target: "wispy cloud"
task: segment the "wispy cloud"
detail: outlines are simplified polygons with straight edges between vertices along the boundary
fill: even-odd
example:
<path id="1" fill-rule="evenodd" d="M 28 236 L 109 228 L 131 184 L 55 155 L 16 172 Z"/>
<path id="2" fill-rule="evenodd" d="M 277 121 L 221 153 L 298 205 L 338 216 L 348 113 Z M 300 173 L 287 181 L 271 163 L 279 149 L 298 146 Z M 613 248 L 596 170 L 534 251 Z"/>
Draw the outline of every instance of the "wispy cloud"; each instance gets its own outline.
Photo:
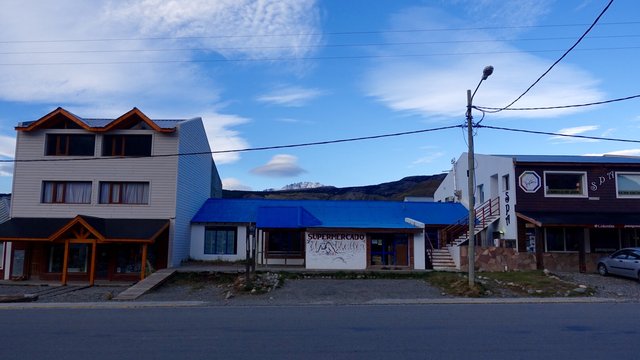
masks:
<path id="1" fill-rule="evenodd" d="M 4 157 L 13 158 L 15 153 L 16 140 L 15 137 L 10 136 L 0 135 L 0 157 Z"/>
<path id="2" fill-rule="evenodd" d="M 276 155 L 265 165 L 252 169 L 251 173 L 264 176 L 273 177 L 294 177 L 306 172 L 306 171 L 297 164 L 297 157 L 286 154 L 279 154 L 281 155 Z"/>
<path id="3" fill-rule="evenodd" d="M 222 181 L 222 185 L 223 189 L 230 190 L 251 191 L 252 191 L 252 188 L 246 185 L 242 184 L 242 183 L 239 179 L 233 178 L 223 178 Z"/>
<path id="4" fill-rule="evenodd" d="M 312 100 L 325 94 L 325 92 L 321 90 L 313 88 L 306 88 L 295 86 L 283 86 L 275 89 L 266 94 L 261 95 L 257 97 L 258 101 L 271 104 L 292 107 L 299 107 L 305 105 Z"/>
<path id="5" fill-rule="evenodd" d="M 0 163 L 0 176 L 12 176 L 13 174 L 13 164 L 11 163 Z"/>
<path id="6" fill-rule="evenodd" d="M 520 94 L 548 68 L 550 60 L 526 52 L 510 43 L 499 40 L 499 36 L 486 30 L 460 32 L 432 33 L 392 33 L 387 36 L 389 42 L 402 42 L 433 41 L 435 37 L 439 43 L 401 48 L 394 48 L 396 55 L 401 52 L 428 55 L 420 58 L 378 59 L 369 68 L 363 82 L 364 91 L 393 110 L 418 114 L 431 118 L 447 118 L 464 115 L 466 98 L 464 89 L 474 89 L 480 79 L 483 67 L 493 65 L 495 69 L 494 74 L 483 83 L 474 100 L 475 105 L 498 107 L 508 104 Z M 603 100 L 604 95 L 597 87 L 598 81 L 593 75 L 567 62 L 562 62 L 514 106 L 521 107 L 554 106 Z M 390 29 L 425 28 L 441 28 L 462 27 L 465 19 L 431 8 L 409 8 L 393 15 Z M 515 12 L 496 20 L 495 26 L 507 25 L 504 19 L 525 19 L 531 16 L 525 12 L 531 10 L 536 16 L 544 13 L 544 9 L 529 0 L 523 11 L 514 11 L 515 5 L 506 7 L 499 5 L 513 2 L 495 1 L 481 1 L 485 10 Z M 544 111 L 517 111 L 503 112 L 491 115 L 498 117 L 551 117 L 585 110 L 578 108 Z M 468 42 L 469 38 L 477 39 L 477 42 Z M 445 54 L 474 54 L 466 56 Z M 379 55 L 388 55 L 384 51 Z M 486 6 L 490 3 L 496 7 Z"/>
<path id="7" fill-rule="evenodd" d="M 190 60 L 208 58 L 230 58 L 263 59 L 275 57 L 298 57 L 308 55 L 323 38 L 304 34 L 319 34 L 319 14 L 314 0 L 284 0 L 275 2 L 264 0 L 197 0 L 185 2 L 157 0 L 141 0 L 119 1 L 99 0 L 87 2 L 60 0 L 54 2 L 26 1 L 4 3 L 0 17 L 3 38 L 13 40 L 5 48 L 12 55 L 3 55 L 2 63 L 17 65 L 0 67 L 0 100 L 58 105 L 87 116 L 110 117 L 118 116 L 135 106 L 150 115 L 184 117 L 186 113 L 203 117 L 214 149 L 245 147 L 246 143 L 240 132 L 230 128 L 247 120 L 232 114 L 219 114 L 220 93 L 225 90 L 213 72 L 205 65 Z M 239 154 L 215 156 L 220 163 L 238 160 Z M 168 48 L 195 49 L 186 51 L 163 51 Z M 96 39 L 127 39 L 101 41 Z M 24 66 L 19 64 L 50 64 Z M 287 36 L 281 34 L 303 34 Z"/>
<path id="8" fill-rule="evenodd" d="M 599 141 L 595 139 L 590 139 L 570 137 L 572 135 L 581 135 L 591 131 L 599 130 L 599 126 L 595 125 L 584 125 L 586 126 L 581 126 L 561 129 L 555 132 L 565 135 L 571 135 L 569 136 L 553 136 L 549 139 L 558 142 L 595 142 Z"/>
<path id="9" fill-rule="evenodd" d="M 442 157 L 445 153 L 440 151 L 436 151 L 428 154 L 413 161 L 411 165 L 419 165 L 431 163 L 436 160 Z"/>
<path id="10" fill-rule="evenodd" d="M 634 156 L 632 157 L 640 156 L 640 149 L 627 149 L 625 150 L 621 150 L 603 153 L 595 153 L 585 154 L 585 156 L 603 156 L 607 155 L 616 156 Z"/>

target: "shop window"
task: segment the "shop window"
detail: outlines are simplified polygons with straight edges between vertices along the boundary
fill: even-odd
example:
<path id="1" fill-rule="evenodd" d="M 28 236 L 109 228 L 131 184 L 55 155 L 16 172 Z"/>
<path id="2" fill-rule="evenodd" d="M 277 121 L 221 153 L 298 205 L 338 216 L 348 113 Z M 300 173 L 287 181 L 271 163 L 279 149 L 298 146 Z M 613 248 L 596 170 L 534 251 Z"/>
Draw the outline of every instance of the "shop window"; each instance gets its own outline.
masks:
<path id="1" fill-rule="evenodd" d="M 545 233 L 546 252 L 577 252 L 580 248 L 580 243 L 584 241 L 584 230 L 581 228 L 546 228 Z"/>
<path id="2" fill-rule="evenodd" d="M 79 204 L 91 204 L 91 196 L 92 186 L 91 182 L 61 181 L 43 181 L 42 199 L 42 203 L 56 203 Z"/>
<path id="3" fill-rule="evenodd" d="M 49 255 L 48 272 L 53 273 L 60 273 L 62 272 L 64 257 L 64 244 L 55 244 L 50 246 L 49 251 Z"/>
<path id="4" fill-rule="evenodd" d="M 141 260 L 142 256 L 141 251 L 141 246 L 137 244 L 132 245 L 121 245 L 117 248 L 116 259 L 116 273 L 120 274 L 135 273 L 140 273 L 141 269 Z"/>
<path id="5" fill-rule="evenodd" d="M 237 232 L 235 227 L 208 227 L 205 229 L 204 250 L 204 254 L 211 255 L 235 255 L 237 252 Z"/>
<path id="6" fill-rule="evenodd" d="M 86 273 L 88 265 L 88 244 L 70 244 L 69 246 L 68 265 L 68 269 L 67 267 L 69 273 Z"/>
<path id="7" fill-rule="evenodd" d="M 589 235 L 591 251 L 593 253 L 611 253 L 620 248 L 619 233 L 618 229 L 590 229 L 590 237 Z"/>
<path id="8" fill-rule="evenodd" d="M 106 135 L 103 137 L 102 154 L 104 156 L 151 156 L 152 139 L 152 135 Z"/>
<path id="9" fill-rule="evenodd" d="M 640 173 L 616 173 L 616 177 L 617 197 L 640 197 Z"/>
<path id="10" fill-rule="evenodd" d="M 633 247 L 640 247 L 640 229 L 634 228 L 629 229 L 621 229 L 621 238 L 622 242 L 621 246 L 622 248 Z"/>
<path id="11" fill-rule="evenodd" d="M 586 186 L 586 172 L 544 172 L 545 190 L 545 196 L 554 196 L 581 197 L 587 195 Z"/>
<path id="12" fill-rule="evenodd" d="M 100 204 L 149 204 L 149 182 L 100 182 L 100 195 L 99 200 Z"/>
<path id="13" fill-rule="evenodd" d="M 95 135 L 75 134 L 46 134 L 46 155 L 50 156 L 54 155 L 59 156 L 93 156 L 95 152 Z"/>
<path id="14" fill-rule="evenodd" d="M 285 257 L 283 256 L 299 257 L 303 257 L 303 237 L 301 231 L 292 231 L 280 230 L 278 231 L 270 231 L 268 234 L 268 240 L 267 251 L 270 257 Z"/>
<path id="15" fill-rule="evenodd" d="M 370 264 L 373 266 L 409 266 L 409 257 L 408 234 L 372 234 L 370 242 Z"/>

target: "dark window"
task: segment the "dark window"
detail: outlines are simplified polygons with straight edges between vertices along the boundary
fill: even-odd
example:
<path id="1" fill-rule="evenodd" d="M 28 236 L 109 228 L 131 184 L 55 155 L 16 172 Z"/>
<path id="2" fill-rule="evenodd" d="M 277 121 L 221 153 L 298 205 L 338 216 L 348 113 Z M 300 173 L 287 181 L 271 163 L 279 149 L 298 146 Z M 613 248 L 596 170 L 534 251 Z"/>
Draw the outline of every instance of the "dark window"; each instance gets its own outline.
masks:
<path id="1" fill-rule="evenodd" d="M 120 274 L 133 273 L 140 273 L 142 266 L 142 254 L 140 245 L 130 244 L 122 244 L 117 247 L 116 256 L 116 273 Z"/>
<path id="2" fill-rule="evenodd" d="M 563 173 L 547 172 L 545 175 L 545 185 L 546 195 L 564 195 L 568 196 L 577 195 L 585 195 L 585 173 Z"/>
<path id="3" fill-rule="evenodd" d="M 370 242 L 370 261 L 371 265 L 386 266 L 409 266 L 409 241 L 407 234 L 372 234 Z"/>
<path id="4" fill-rule="evenodd" d="M 204 254 L 215 255 L 213 254 L 228 255 L 234 255 L 237 253 L 236 248 L 237 241 L 236 240 L 236 227 L 208 227 L 205 229 Z"/>
<path id="5" fill-rule="evenodd" d="M 152 135 L 106 135 L 103 137 L 102 156 L 151 156 L 152 139 Z"/>
<path id="6" fill-rule="evenodd" d="M 104 204 L 149 204 L 149 183 L 143 182 L 100 182 L 100 192 L 99 203 Z"/>
<path id="7" fill-rule="evenodd" d="M 281 230 L 279 231 L 271 231 L 268 235 L 268 245 L 267 250 L 270 256 L 303 256 L 303 237 L 301 232 L 297 231 L 287 231 Z"/>
<path id="8" fill-rule="evenodd" d="M 619 242 L 618 229 L 599 229 L 595 228 L 590 230 L 590 237 L 589 235 L 591 249 L 590 249 L 592 253 L 610 253 L 614 251 L 619 249 Z"/>
<path id="9" fill-rule="evenodd" d="M 42 203 L 58 203 L 81 204 L 87 204 L 91 203 L 91 196 L 92 186 L 91 182 L 81 182 L 43 181 L 42 199 Z"/>
<path id="10" fill-rule="evenodd" d="M 47 134 L 46 139 L 46 155 L 71 156 L 93 156 L 95 151 L 95 135 L 67 134 Z"/>
<path id="11" fill-rule="evenodd" d="M 584 230 L 581 228 L 557 228 L 554 227 L 546 229 L 546 251 L 551 252 L 576 252 L 580 250 L 580 245 L 584 240 Z"/>

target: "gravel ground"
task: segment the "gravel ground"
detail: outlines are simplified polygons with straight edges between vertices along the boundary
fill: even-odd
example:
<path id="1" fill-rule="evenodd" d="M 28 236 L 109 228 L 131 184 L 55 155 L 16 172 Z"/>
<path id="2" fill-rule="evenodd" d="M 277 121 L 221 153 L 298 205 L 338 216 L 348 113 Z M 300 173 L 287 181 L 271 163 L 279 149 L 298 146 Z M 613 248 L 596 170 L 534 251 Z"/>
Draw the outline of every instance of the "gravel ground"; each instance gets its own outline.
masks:
<path id="1" fill-rule="evenodd" d="M 235 293 L 231 284 L 203 282 L 183 283 L 171 281 L 155 290 L 140 297 L 137 301 L 205 301 L 213 305 L 283 305 L 306 304 L 361 304 L 380 299 L 412 299 L 441 298 L 445 297 L 438 289 L 431 286 L 423 280 L 413 279 L 352 279 L 346 280 L 336 279 L 307 278 L 303 279 L 288 279 L 279 287 L 272 291 L 254 294 L 244 293 Z M 96 286 L 56 295 L 45 293 L 55 287 L 27 285 L 0 285 L 0 296 L 6 295 L 41 294 L 36 302 L 95 302 L 108 301 L 126 288 L 125 286 Z M 640 300 L 640 283 L 631 279 L 620 278 L 611 276 L 605 277 L 595 274 L 567 273 L 555 273 L 562 279 L 591 287 L 597 290 L 595 296 L 600 297 L 634 300 Z"/>

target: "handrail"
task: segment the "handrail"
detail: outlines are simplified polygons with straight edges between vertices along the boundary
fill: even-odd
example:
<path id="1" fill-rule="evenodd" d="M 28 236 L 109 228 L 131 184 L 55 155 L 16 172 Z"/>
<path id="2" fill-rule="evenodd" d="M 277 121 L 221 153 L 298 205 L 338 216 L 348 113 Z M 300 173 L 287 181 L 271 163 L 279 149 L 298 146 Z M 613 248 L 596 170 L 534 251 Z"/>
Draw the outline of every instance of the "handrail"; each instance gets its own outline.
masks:
<path id="1" fill-rule="evenodd" d="M 428 232 L 424 231 L 425 237 L 425 242 L 429 245 L 427 249 L 426 247 L 426 252 L 428 257 L 429 263 L 431 266 L 432 269 L 433 267 L 433 254 L 434 250 L 433 245 L 429 236 Z"/>
<path id="2" fill-rule="evenodd" d="M 475 208 L 476 226 L 480 224 L 483 228 L 487 226 L 488 218 L 495 216 L 500 214 L 500 201 L 498 196 L 497 198 L 490 199 L 484 202 Z M 442 233 L 441 246 L 446 246 L 446 244 L 453 242 L 454 239 L 464 234 L 468 233 L 468 216 L 461 218 L 454 223 L 442 229 Z"/>

